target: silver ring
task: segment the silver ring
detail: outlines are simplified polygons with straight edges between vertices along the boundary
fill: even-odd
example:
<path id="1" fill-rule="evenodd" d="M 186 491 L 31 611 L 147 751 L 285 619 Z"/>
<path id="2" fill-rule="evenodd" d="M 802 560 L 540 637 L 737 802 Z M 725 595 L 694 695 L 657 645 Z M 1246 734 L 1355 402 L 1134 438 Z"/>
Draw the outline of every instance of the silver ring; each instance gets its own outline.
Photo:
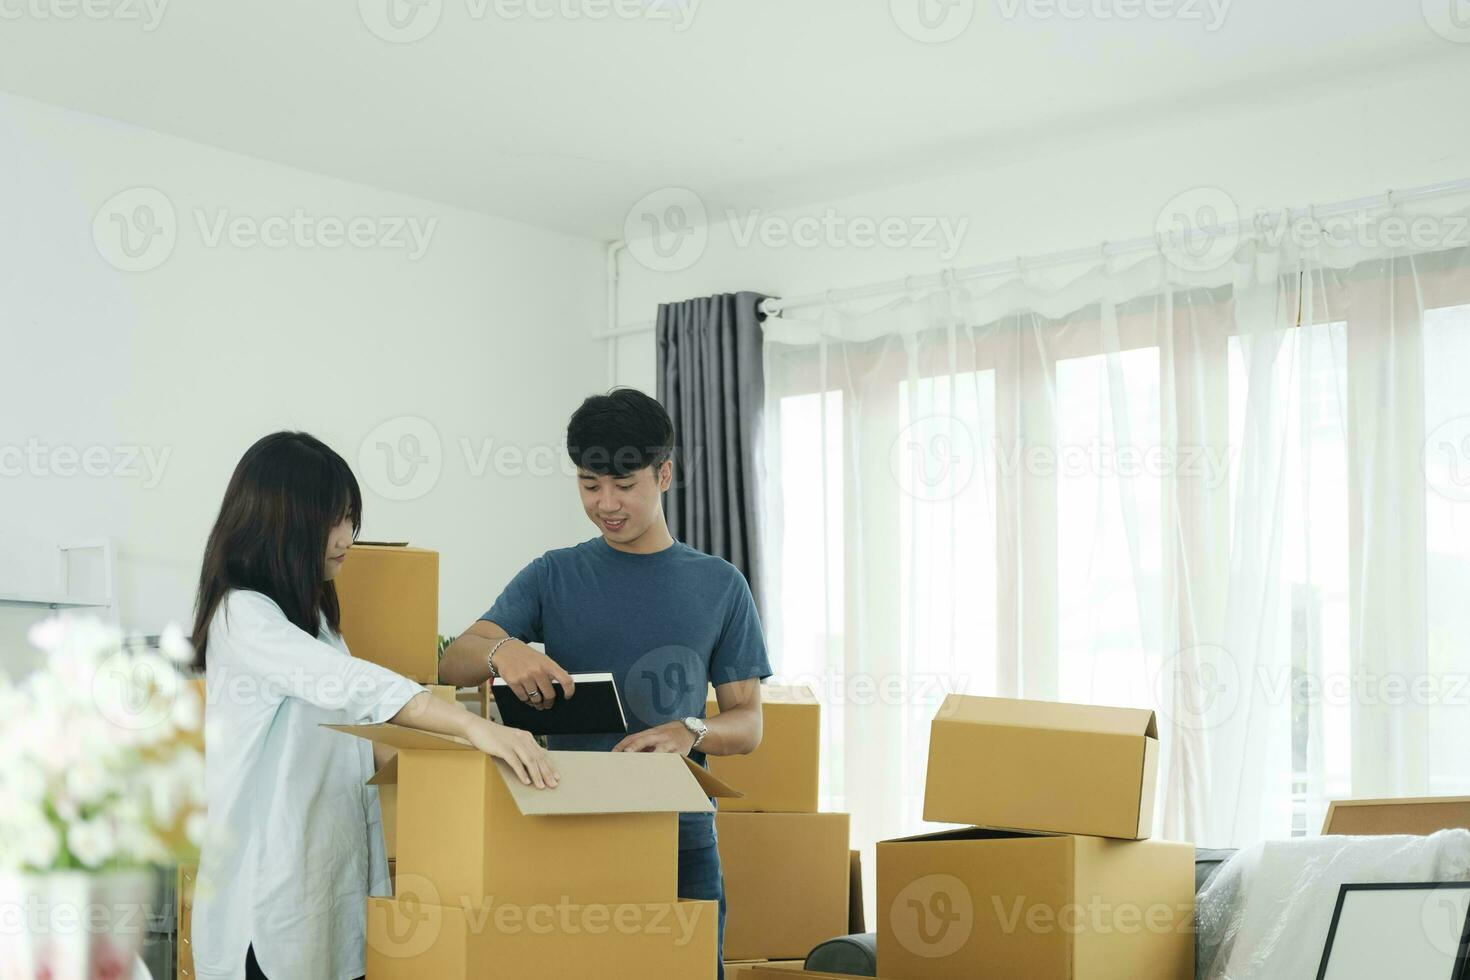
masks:
<path id="1" fill-rule="evenodd" d="M 528 695 L 528 700 L 534 702 L 538 702 L 543 699 L 543 695 L 541 691 L 535 690 Z"/>

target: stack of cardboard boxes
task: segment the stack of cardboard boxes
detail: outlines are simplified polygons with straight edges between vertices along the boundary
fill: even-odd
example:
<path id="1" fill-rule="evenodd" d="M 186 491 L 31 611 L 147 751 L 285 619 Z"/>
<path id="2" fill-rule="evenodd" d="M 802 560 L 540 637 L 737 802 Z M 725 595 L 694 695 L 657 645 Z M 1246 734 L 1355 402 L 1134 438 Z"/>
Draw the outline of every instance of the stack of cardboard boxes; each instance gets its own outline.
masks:
<path id="1" fill-rule="evenodd" d="M 497 976 L 599 977 L 632 980 L 655 976 L 696 980 L 714 977 L 718 912 L 716 903 L 678 900 L 678 812 L 711 812 L 708 796 L 733 796 L 730 789 L 688 761 L 671 755 L 557 752 L 550 755 L 562 778 L 557 789 L 544 791 L 522 785 L 506 765 L 457 740 L 387 724 L 331 727 L 396 749 L 397 820 L 395 897 L 369 899 L 367 975 L 371 980 Z"/>
<path id="2" fill-rule="evenodd" d="M 720 801 L 716 825 L 727 899 L 727 917 L 724 948 L 727 978 L 739 978 L 757 963 L 794 960 L 797 967 L 815 945 L 850 932 L 854 902 L 860 910 L 861 889 L 850 887 L 854 857 L 849 848 L 849 815 L 818 812 L 821 724 L 820 706 L 808 687 L 762 686 L 763 738 L 760 747 L 750 755 L 708 757 L 711 774 L 742 791 L 742 797 Z M 712 693 L 706 706 L 709 717 L 718 716 L 718 705 Z"/>
<path id="3" fill-rule="evenodd" d="M 932 724 L 924 814 L 929 821 L 968 824 L 966 828 L 883 842 L 878 845 L 878 974 L 898 980 L 943 980 L 987 976 L 1033 980 L 1189 980 L 1194 974 L 1194 850 L 1191 844 L 1150 841 L 1158 751 L 1157 725 L 1151 711 L 951 695 Z"/>

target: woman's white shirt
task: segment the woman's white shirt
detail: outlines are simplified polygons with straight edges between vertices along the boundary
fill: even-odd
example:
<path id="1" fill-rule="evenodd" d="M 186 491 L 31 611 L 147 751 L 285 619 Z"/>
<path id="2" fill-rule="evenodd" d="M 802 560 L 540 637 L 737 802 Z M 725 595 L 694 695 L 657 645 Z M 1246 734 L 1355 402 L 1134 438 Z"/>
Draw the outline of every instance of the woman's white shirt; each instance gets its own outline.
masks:
<path id="1" fill-rule="evenodd" d="M 234 590 L 224 599 L 210 624 L 207 645 L 205 758 L 208 832 L 201 853 L 192 917 L 196 975 L 203 980 L 233 980 L 243 977 L 247 949 L 252 943 L 259 968 L 272 980 L 351 980 L 364 974 L 367 897 L 391 894 L 376 789 L 365 784 L 373 772 L 372 746 L 367 741 L 320 727 L 324 725 L 386 722 L 424 688 L 384 668 L 352 657 L 344 641 L 323 623 L 316 638 L 293 626 L 273 600 L 258 592 Z"/>

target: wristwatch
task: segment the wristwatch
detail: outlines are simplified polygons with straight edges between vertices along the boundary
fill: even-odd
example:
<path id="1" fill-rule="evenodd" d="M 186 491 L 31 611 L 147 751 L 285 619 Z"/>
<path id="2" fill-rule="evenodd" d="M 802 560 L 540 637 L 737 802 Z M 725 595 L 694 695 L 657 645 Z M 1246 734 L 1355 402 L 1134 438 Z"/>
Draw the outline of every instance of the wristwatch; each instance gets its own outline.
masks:
<path id="1" fill-rule="evenodd" d="M 695 736 L 690 752 L 698 749 L 708 733 L 708 726 L 702 718 L 691 716 L 681 719 L 681 723 Z"/>

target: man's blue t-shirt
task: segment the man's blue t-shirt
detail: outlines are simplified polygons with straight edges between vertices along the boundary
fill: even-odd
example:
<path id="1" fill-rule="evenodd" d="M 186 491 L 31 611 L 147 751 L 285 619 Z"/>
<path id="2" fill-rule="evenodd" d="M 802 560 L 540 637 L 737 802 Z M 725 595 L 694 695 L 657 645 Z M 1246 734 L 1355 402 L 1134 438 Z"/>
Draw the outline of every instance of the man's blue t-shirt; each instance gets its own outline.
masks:
<path id="1" fill-rule="evenodd" d="M 570 673 L 612 673 L 623 701 L 630 734 L 689 716 L 704 717 L 707 687 L 772 675 L 763 635 L 748 583 L 732 564 L 679 543 L 654 554 L 631 554 L 615 549 L 600 537 L 570 548 L 550 551 L 520 571 L 483 617 L 524 642 L 544 642 L 547 655 Z M 714 820 L 711 814 L 680 814 L 680 850 L 706 846 L 715 843 Z M 548 743 L 553 750 L 609 751 L 625 736 L 553 736 Z M 704 765 L 704 753 L 694 752 L 693 760 Z"/>

